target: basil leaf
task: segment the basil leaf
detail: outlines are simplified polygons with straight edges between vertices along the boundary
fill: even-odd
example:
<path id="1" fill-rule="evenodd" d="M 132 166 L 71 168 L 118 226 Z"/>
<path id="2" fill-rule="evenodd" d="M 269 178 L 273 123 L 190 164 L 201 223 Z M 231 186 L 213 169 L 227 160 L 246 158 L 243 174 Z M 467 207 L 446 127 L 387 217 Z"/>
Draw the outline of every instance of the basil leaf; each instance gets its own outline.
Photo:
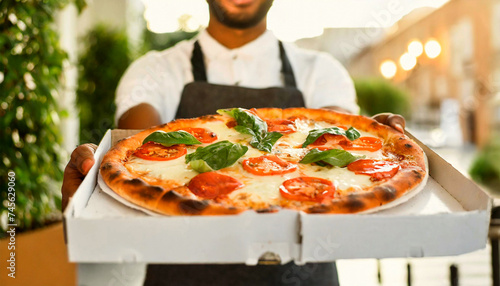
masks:
<path id="1" fill-rule="evenodd" d="M 272 148 L 278 139 L 282 137 L 284 135 L 278 132 L 270 132 L 269 134 L 267 131 L 263 137 L 255 137 L 250 141 L 250 145 L 259 150 L 264 151 L 271 152 Z"/>
<path id="2" fill-rule="evenodd" d="M 267 132 L 267 123 L 259 117 L 251 113 L 244 109 L 240 108 L 234 108 L 230 110 L 218 110 L 217 112 L 220 114 L 226 114 L 234 118 L 240 127 L 235 129 L 239 132 L 252 135 L 257 135 L 262 134 Z"/>
<path id="3" fill-rule="evenodd" d="M 314 162 L 314 163 L 322 167 L 325 167 L 329 164 L 324 163 L 321 161 L 318 161 Z"/>
<path id="4" fill-rule="evenodd" d="M 257 134 L 251 129 L 250 128 L 239 125 L 238 125 L 234 127 L 236 131 L 238 131 L 240 133 L 251 135 L 258 138 L 259 134 Z"/>
<path id="5" fill-rule="evenodd" d="M 238 108 L 233 108 L 231 109 L 218 109 L 216 112 L 221 115 L 227 115 L 234 118 L 235 117 L 235 113 Z"/>
<path id="6" fill-rule="evenodd" d="M 193 161 L 201 160 L 205 162 L 212 170 L 218 170 L 232 165 L 242 156 L 248 151 L 248 147 L 244 146 L 240 144 L 235 144 L 226 140 L 214 143 L 205 147 L 200 147 L 193 153 L 186 155 L 186 163 L 189 163 Z M 197 166 L 200 162 L 193 163 Z"/>
<path id="7" fill-rule="evenodd" d="M 325 134 L 339 135 L 343 135 L 347 137 L 348 139 L 352 141 L 360 137 L 360 133 L 355 128 L 351 127 L 346 131 L 338 127 L 328 127 L 330 128 L 315 129 L 311 130 L 308 135 L 305 141 L 302 145 L 302 149 L 313 143 L 320 137 Z"/>
<path id="8" fill-rule="evenodd" d="M 362 157 L 363 156 L 355 156 L 348 152 L 344 150 L 340 149 L 332 149 L 324 151 L 321 151 L 317 149 L 313 149 L 307 153 L 305 157 L 299 163 L 305 164 L 316 163 L 321 166 L 325 164 L 325 163 L 329 165 L 334 166 L 343 167 L 349 164 Z"/>
<path id="9" fill-rule="evenodd" d="M 358 139 L 361 135 L 359 131 L 352 127 L 349 128 L 349 129 L 345 131 L 345 134 L 347 138 L 351 141 Z"/>
<path id="10" fill-rule="evenodd" d="M 194 136 L 187 132 L 182 130 L 178 130 L 180 131 L 168 132 L 160 131 L 156 131 L 147 136 L 143 141 L 143 145 L 144 144 L 150 141 L 156 142 L 161 144 L 167 147 L 178 144 L 183 144 L 190 145 L 201 144 L 201 142 L 194 137 Z"/>
<path id="11" fill-rule="evenodd" d="M 234 108 L 230 110 L 218 110 L 217 112 L 220 114 L 225 114 L 234 118 L 238 124 L 235 128 L 235 130 L 241 133 L 251 135 L 254 137 L 250 140 L 250 145 L 258 150 L 270 152 L 273 146 L 280 137 L 282 137 L 282 134 L 278 132 L 267 132 L 268 127 L 266 122 L 257 116 L 252 114 L 244 109 L 240 108 Z"/>
<path id="12" fill-rule="evenodd" d="M 334 156 L 327 158 L 323 159 L 322 162 L 331 165 L 331 166 L 344 167 L 353 162 L 361 158 L 364 158 L 364 156 L 355 156 L 350 153 L 343 150 L 339 150 L 345 152 L 345 153 L 338 154 Z"/>
<path id="13" fill-rule="evenodd" d="M 189 163 L 192 169 L 200 173 L 214 171 L 205 161 L 201 160 L 192 160 L 194 161 L 190 161 Z"/>

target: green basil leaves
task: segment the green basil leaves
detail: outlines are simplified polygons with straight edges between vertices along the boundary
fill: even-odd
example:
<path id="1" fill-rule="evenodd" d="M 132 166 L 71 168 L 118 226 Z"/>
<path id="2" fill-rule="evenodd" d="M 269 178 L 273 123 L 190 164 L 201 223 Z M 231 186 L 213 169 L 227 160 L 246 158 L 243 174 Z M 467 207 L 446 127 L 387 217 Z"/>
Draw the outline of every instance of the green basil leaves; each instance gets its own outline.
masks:
<path id="1" fill-rule="evenodd" d="M 252 114 L 244 109 L 240 108 L 234 108 L 229 110 L 218 110 L 217 112 L 220 114 L 225 114 L 230 116 L 234 118 L 238 124 L 235 128 L 235 130 L 241 133 L 245 134 L 252 135 L 252 140 L 250 141 L 250 145 L 259 150 L 264 151 L 271 152 L 273 146 L 278 139 L 282 137 L 282 134 L 278 132 L 267 132 L 268 127 L 266 122 L 257 116 Z"/>
<path id="2" fill-rule="evenodd" d="M 348 139 L 352 141 L 359 138 L 360 137 L 360 133 L 355 128 L 351 127 L 347 130 L 344 131 L 344 130 L 338 127 L 331 127 L 327 128 L 324 128 L 311 130 L 308 135 L 305 141 L 302 145 L 302 149 L 313 143 L 320 137 L 325 134 L 339 135 L 343 135 L 347 137 Z"/>
<path id="3" fill-rule="evenodd" d="M 211 144 L 205 147 L 200 147 L 193 153 L 186 155 L 186 160 L 185 162 L 190 164 L 191 168 L 201 173 L 204 172 L 218 170 L 232 165 L 248 151 L 248 147 L 239 144 L 235 144 L 225 140 Z"/>
<path id="4" fill-rule="evenodd" d="M 194 136 L 187 132 L 182 130 L 178 130 L 180 131 L 168 132 L 160 131 L 156 131 L 147 136 L 143 141 L 143 145 L 144 144 L 150 141 L 154 142 L 159 143 L 167 147 L 178 144 L 193 145 L 202 143 L 194 137 Z"/>
<path id="5" fill-rule="evenodd" d="M 278 132 L 267 132 L 261 136 L 254 136 L 252 140 L 250 141 L 250 145 L 259 150 L 264 151 L 271 152 L 272 148 L 277 141 L 278 139 L 282 137 L 282 134 Z"/>
<path id="6" fill-rule="evenodd" d="M 313 149 L 309 151 L 299 163 L 306 164 L 315 163 L 321 166 L 329 165 L 333 166 L 344 167 L 358 159 L 364 158 L 364 156 L 355 156 L 348 152 L 344 150 L 340 149 L 332 149 L 324 151 L 321 151 L 317 149 Z"/>

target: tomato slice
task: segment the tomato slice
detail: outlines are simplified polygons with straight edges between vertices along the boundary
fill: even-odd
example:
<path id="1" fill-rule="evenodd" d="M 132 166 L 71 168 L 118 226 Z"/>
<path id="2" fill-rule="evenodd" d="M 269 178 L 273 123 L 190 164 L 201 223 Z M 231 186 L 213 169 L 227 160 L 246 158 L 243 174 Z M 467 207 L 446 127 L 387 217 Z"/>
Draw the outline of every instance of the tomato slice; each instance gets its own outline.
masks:
<path id="1" fill-rule="evenodd" d="M 343 135 L 335 135 L 327 133 L 321 136 L 314 142 L 310 145 L 322 151 L 330 149 L 333 149 L 342 144 L 342 142 L 347 141 L 349 140 Z"/>
<path id="2" fill-rule="evenodd" d="M 382 148 L 382 140 L 378 138 L 372 137 L 359 137 L 359 138 L 353 141 L 346 140 L 339 143 L 344 150 L 359 151 L 368 151 L 373 152 L 378 150 Z"/>
<path id="3" fill-rule="evenodd" d="M 231 192 L 244 186 L 245 185 L 233 177 L 226 175 L 220 174 L 216 172 L 206 172 L 198 175 L 191 179 L 187 186 L 190 191 L 194 194 L 202 198 L 211 199 L 231 193 Z"/>
<path id="4" fill-rule="evenodd" d="M 318 138 L 315 142 L 310 145 L 315 147 L 322 151 L 335 148 L 338 146 L 342 147 L 344 150 L 353 151 L 368 151 L 373 152 L 378 150 L 382 148 L 383 144 L 382 140 L 378 138 L 365 136 L 352 141 L 348 140 L 344 135 L 333 135 L 327 133 Z"/>
<path id="5" fill-rule="evenodd" d="M 335 195 L 335 187 L 331 181 L 322 178 L 310 177 L 299 177 L 287 180 L 280 187 L 280 192 L 283 197 L 289 200 L 304 201 L 308 201 L 321 202 L 326 199 L 333 199 Z"/>
<path id="6" fill-rule="evenodd" d="M 133 154 L 135 156 L 146 160 L 161 161 L 173 160 L 186 154 L 187 151 L 184 145 L 175 145 L 168 147 L 166 147 L 161 144 L 151 141 L 144 144 L 136 150 Z"/>
<path id="7" fill-rule="evenodd" d="M 348 170 L 353 172 L 356 174 L 360 174 L 367 175 L 371 177 L 375 180 L 379 180 L 393 177 L 398 171 L 400 167 L 398 163 L 389 161 L 382 160 L 366 159 L 360 159 L 349 164 L 347 167 Z"/>
<path id="8" fill-rule="evenodd" d="M 279 175 L 293 172 L 297 169 L 297 165 L 293 163 L 284 160 L 274 155 L 264 155 L 266 156 L 254 157 L 245 159 L 242 163 L 243 168 L 248 172 L 255 175 L 262 176 Z"/>
<path id="9" fill-rule="evenodd" d="M 186 128 L 180 129 L 189 133 L 192 135 L 201 142 L 204 143 L 211 143 L 217 140 L 217 135 L 213 132 L 204 128 L 195 128 L 190 127 Z"/>
<path id="10" fill-rule="evenodd" d="M 268 126 L 268 132 L 278 132 L 283 134 L 287 134 L 291 133 L 296 132 L 296 129 L 294 121 L 283 119 L 269 119 L 271 120 L 266 120 L 266 122 Z"/>
<path id="11" fill-rule="evenodd" d="M 232 119 L 230 120 L 227 122 L 226 121 L 226 126 L 229 128 L 233 128 L 239 124 L 235 121 L 237 120 Z"/>

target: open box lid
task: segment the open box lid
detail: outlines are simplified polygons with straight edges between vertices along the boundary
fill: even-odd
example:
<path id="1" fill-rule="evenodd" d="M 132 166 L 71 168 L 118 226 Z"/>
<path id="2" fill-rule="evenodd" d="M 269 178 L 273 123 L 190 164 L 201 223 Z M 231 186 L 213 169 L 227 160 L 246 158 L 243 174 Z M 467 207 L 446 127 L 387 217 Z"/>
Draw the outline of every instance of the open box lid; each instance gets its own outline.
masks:
<path id="1" fill-rule="evenodd" d="M 485 247 L 487 238 L 491 205 L 491 200 L 487 194 L 433 151 L 415 139 L 428 156 L 430 175 L 428 183 L 422 192 L 402 205 L 373 214 L 323 215 L 314 215 L 285 210 L 270 214 L 259 214 L 252 212 L 231 216 L 203 217 L 164 217 L 150 216 L 122 205 L 102 192 L 97 184 L 98 168 L 105 153 L 118 139 L 137 133 L 131 130 L 113 130 L 106 133 L 95 155 L 97 161 L 72 199 L 64 215 L 70 262 L 119 262 L 128 261 L 158 263 L 237 263 L 256 264 L 262 258 L 271 256 L 283 263 L 293 260 L 297 263 L 333 261 L 339 259 L 360 258 L 415 257 L 453 255 L 465 253 Z"/>

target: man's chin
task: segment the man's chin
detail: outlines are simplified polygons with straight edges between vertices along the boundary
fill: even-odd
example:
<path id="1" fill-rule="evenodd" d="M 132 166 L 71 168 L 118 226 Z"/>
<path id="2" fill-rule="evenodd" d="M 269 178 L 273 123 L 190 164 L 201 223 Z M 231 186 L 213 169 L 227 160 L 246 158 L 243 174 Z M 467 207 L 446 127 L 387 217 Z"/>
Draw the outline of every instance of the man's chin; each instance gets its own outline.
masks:
<path id="1" fill-rule="evenodd" d="M 222 4 L 221 1 L 207 1 L 211 10 L 213 15 L 217 18 L 217 20 L 226 26 L 237 29 L 247 29 L 255 26 L 265 18 L 273 2 L 274 1 L 270 0 L 260 3 L 256 3 L 260 1 L 252 0 L 228 0 L 229 2 L 222 2 L 232 4 L 230 7 Z M 255 4 L 258 4 L 258 7 L 254 7 Z"/>
<path id="2" fill-rule="evenodd" d="M 230 21 L 226 21 L 222 22 L 225 26 L 230 27 L 228 28 L 238 29 L 242 30 L 251 28 L 257 25 L 260 21 L 254 22 L 256 21 L 239 21 L 235 19 L 235 20 Z"/>

